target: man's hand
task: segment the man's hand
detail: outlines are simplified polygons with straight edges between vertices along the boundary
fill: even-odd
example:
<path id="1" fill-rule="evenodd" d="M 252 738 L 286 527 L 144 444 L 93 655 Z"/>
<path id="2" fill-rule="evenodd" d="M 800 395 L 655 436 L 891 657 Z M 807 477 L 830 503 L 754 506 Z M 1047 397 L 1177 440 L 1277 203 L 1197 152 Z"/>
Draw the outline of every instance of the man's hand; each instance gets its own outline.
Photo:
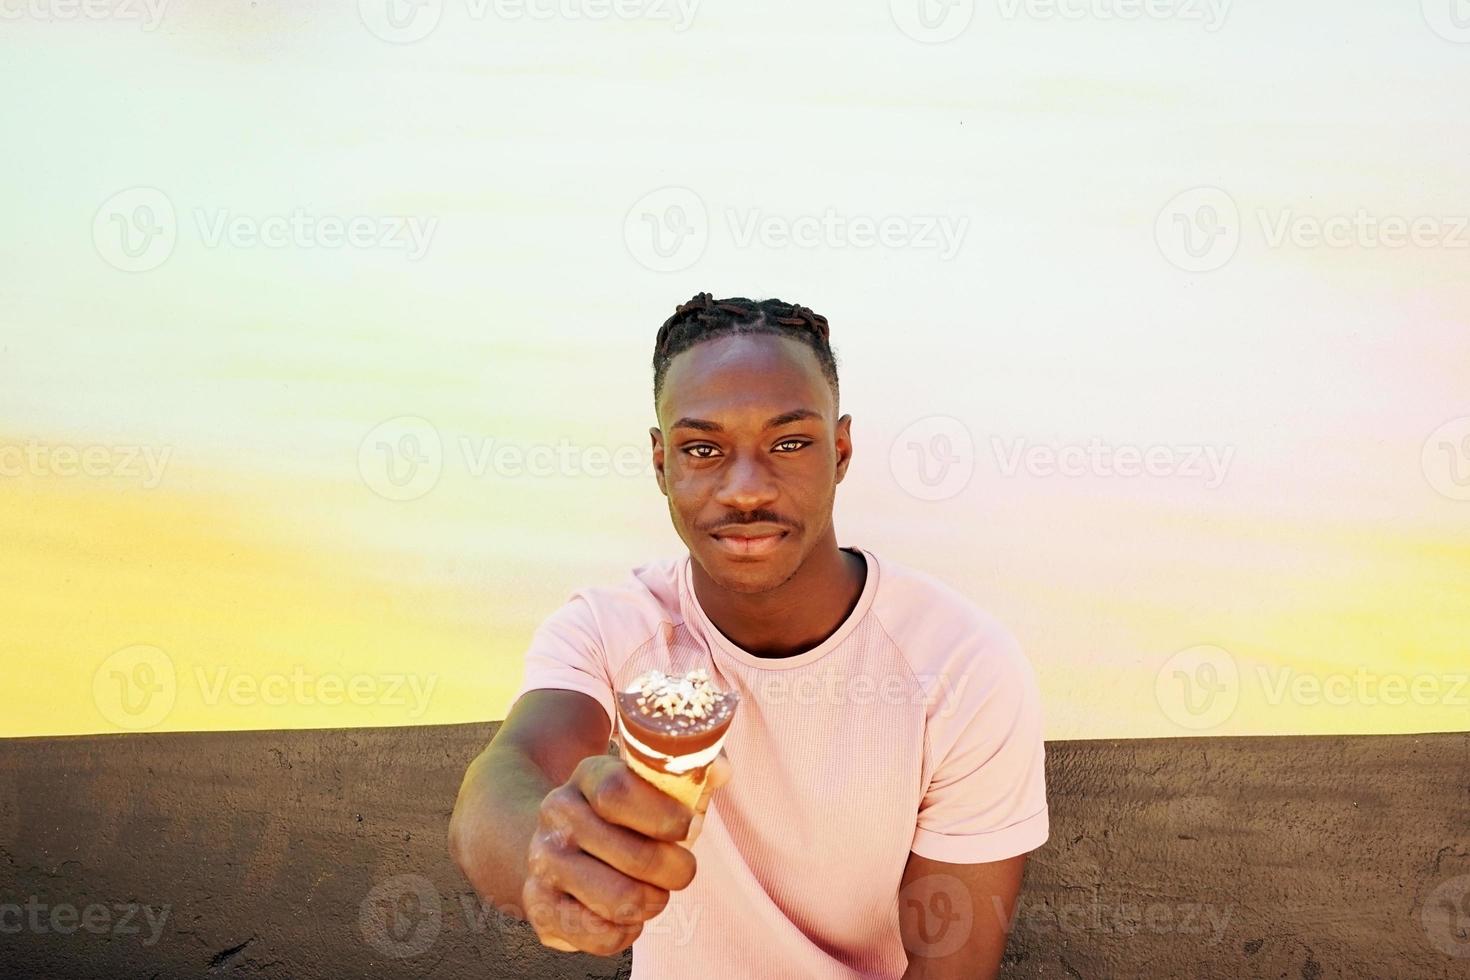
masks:
<path id="1" fill-rule="evenodd" d="M 730 779 L 730 764 L 722 754 L 711 767 L 704 794 L 693 811 L 633 773 L 621 759 L 603 754 L 582 759 L 567 782 L 544 796 L 527 855 L 528 876 L 521 896 L 525 913 L 544 945 L 557 949 L 611 956 L 627 948 L 641 934 L 644 924 L 665 909 L 671 892 L 689 886 L 697 867 L 690 847 L 700 832 L 711 793 Z"/>

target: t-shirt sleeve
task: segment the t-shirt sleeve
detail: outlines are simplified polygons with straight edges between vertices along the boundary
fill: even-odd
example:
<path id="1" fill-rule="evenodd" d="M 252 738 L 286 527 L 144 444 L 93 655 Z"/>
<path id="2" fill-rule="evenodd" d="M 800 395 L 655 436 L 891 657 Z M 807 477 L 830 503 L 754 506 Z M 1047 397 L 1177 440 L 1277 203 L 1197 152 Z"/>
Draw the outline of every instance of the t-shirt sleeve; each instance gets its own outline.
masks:
<path id="1" fill-rule="evenodd" d="M 544 620 L 535 630 L 525 656 L 524 678 L 512 701 L 517 700 L 529 690 L 550 689 L 578 691 L 593 697 L 608 714 L 610 724 L 615 724 L 613 692 L 602 635 L 591 605 L 579 592 Z"/>
<path id="2" fill-rule="evenodd" d="M 1036 675 L 1013 636 L 1002 630 L 985 642 L 963 668 L 939 679 L 928 726 L 928 740 L 934 766 L 920 806 L 911 852 L 941 862 L 963 864 L 997 861 L 1031 851 L 1044 844 L 1050 834 L 1045 785 L 1045 749 L 1042 705 Z"/>

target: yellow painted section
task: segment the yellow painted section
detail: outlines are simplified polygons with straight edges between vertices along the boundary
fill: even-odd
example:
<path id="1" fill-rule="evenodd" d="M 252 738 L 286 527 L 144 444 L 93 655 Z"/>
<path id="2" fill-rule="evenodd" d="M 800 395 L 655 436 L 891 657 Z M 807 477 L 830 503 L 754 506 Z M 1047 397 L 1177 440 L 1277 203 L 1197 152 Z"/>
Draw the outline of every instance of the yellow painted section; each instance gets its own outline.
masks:
<path id="1" fill-rule="evenodd" d="M 388 21 L 376 1 L 233 5 L 177 0 L 93 20 L 40 1 L 8 5 L 0 45 L 5 172 L 0 207 L 0 736 L 449 723 L 503 717 L 530 631 L 572 591 L 681 550 L 647 465 L 652 338 L 673 307 L 699 290 L 800 301 L 830 318 L 858 453 L 836 505 L 839 538 L 947 579 L 1012 626 L 1041 674 L 1053 738 L 1470 730 L 1470 288 L 1462 92 L 1469 38 L 1425 5 L 1175 5 L 1210 18 L 1067 16 L 1026 0 L 979 6 L 956 37 L 938 44 L 904 4 L 644 4 L 683 19 L 511 15 L 515 6 L 450 1 L 398 6 L 436 21 Z M 1202 186 L 1226 194 L 1239 244 L 1205 272 L 1171 239 L 1179 196 Z M 1056 473 L 1046 458 L 1102 447 L 1171 454 L 1163 474 Z M 1358 217 L 1428 227 L 1433 241 L 1313 243 L 1312 229 L 1359 231 Z M 1184 463 L 1204 449 L 1217 453 L 1214 476 Z M 888 223 L 896 238 L 866 241 L 852 229 Z"/>

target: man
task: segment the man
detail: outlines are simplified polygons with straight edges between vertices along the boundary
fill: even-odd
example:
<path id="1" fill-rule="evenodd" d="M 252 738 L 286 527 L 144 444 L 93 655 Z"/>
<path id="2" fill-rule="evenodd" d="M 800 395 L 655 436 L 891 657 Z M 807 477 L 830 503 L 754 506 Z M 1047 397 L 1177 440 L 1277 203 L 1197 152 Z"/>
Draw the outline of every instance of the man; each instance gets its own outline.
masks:
<path id="1" fill-rule="evenodd" d="M 689 556 L 642 564 L 621 585 L 579 589 L 535 630 L 523 685 L 497 736 L 468 769 L 450 824 L 450 851 L 481 897 L 531 921 L 545 946 L 610 955 L 633 945 L 633 978 L 978 978 L 997 973 L 1028 853 L 1048 839 L 1042 720 L 1035 673 L 1005 627 L 938 580 L 858 548 L 839 548 L 831 517 L 836 491 L 852 458 L 851 416 L 839 416 L 838 378 L 825 317 L 779 301 L 721 300 L 703 292 L 677 310 L 658 332 L 654 357 L 655 428 L 650 430 L 656 479 Z M 699 666 L 741 700 L 710 786 L 694 810 L 659 792 L 607 752 L 617 692 L 650 668 L 681 674 Z"/>

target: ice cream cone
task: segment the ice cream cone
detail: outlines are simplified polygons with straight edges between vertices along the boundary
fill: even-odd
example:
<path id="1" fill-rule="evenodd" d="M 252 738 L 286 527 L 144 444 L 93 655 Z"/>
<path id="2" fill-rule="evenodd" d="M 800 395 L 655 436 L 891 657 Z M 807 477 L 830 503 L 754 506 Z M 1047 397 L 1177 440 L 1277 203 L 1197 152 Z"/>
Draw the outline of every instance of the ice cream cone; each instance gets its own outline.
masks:
<path id="1" fill-rule="evenodd" d="M 620 756 L 632 770 L 654 786 L 695 810 L 706 787 L 709 770 L 718 756 L 733 719 L 739 698 L 734 692 L 721 692 L 711 681 L 702 667 L 682 677 L 672 677 L 656 670 L 645 673 L 617 696 Z"/>

